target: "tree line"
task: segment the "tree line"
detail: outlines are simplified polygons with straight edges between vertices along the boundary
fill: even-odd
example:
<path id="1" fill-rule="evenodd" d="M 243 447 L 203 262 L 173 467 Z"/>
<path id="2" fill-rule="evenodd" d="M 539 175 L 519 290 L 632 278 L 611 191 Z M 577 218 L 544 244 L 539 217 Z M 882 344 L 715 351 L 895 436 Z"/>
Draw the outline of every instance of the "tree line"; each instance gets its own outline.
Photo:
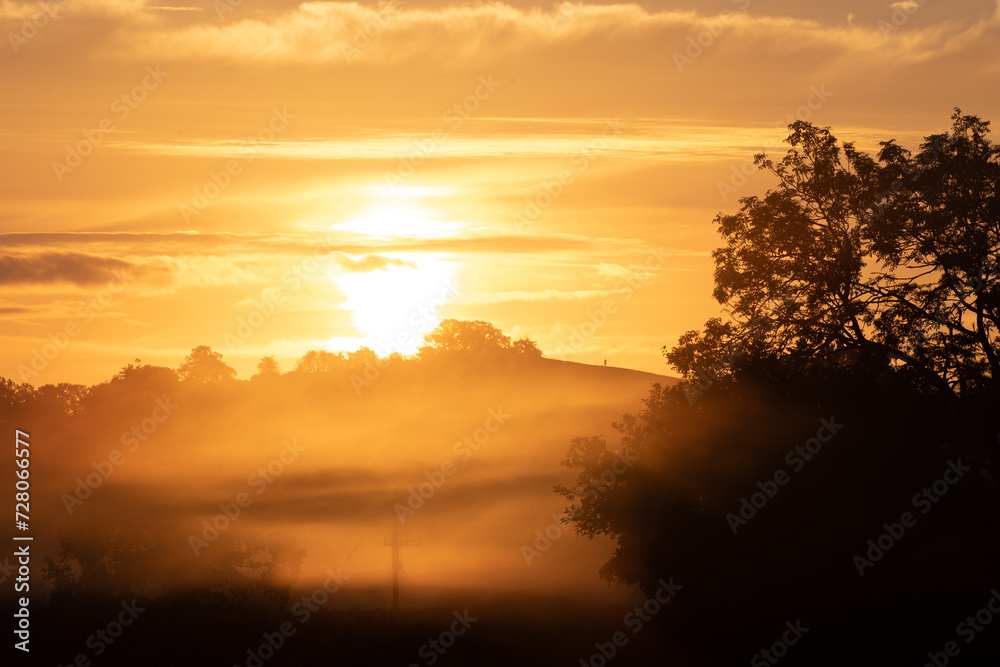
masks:
<path id="1" fill-rule="evenodd" d="M 642 411 L 616 422 L 617 448 L 601 436 L 575 438 L 564 462 L 576 474 L 571 484 L 555 487 L 569 503 L 563 519 L 581 535 L 614 537 L 617 549 L 598 574 L 610 582 L 637 584 L 649 594 L 661 577 L 674 576 L 684 587 L 662 631 L 710 665 L 751 657 L 783 622 L 800 618 L 817 629 L 795 649 L 802 664 L 921 663 L 953 634 L 956 619 L 976 611 L 993 584 L 1000 545 L 997 484 L 1000 432 L 997 377 L 1000 370 L 1000 149 L 989 139 L 989 122 L 955 110 L 950 131 L 927 136 L 914 153 L 888 139 L 873 158 L 825 129 L 802 121 L 789 124 L 788 151 L 779 158 L 759 153 L 754 162 L 775 180 L 765 195 L 741 198 L 738 211 L 715 217 L 724 245 L 714 252 L 715 290 L 724 314 L 685 334 L 663 355 L 685 378 L 678 387 L 653 386 Z M 609 465 L 620 451 L 637 460 L 623 475 L 607 475 Z M 988 641 L 979 639 L 974 649 L 989 655 Z"/>

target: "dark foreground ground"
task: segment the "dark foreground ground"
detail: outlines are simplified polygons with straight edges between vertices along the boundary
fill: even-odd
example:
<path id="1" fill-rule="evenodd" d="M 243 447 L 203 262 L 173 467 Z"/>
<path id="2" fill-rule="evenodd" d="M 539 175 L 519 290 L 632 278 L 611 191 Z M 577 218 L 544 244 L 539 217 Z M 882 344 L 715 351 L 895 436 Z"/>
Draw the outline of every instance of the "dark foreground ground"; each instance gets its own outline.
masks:
<path id="1" fill-rule="evenodd" d="M 943 609 L 940 617 L 905 621 L 871 617 L 860 604 L 855 616 L 837 623 L 790 619 L 788 625 L 768 628 L 769 622 L 736 625 L 680 618 L 683 607 L 669 602 L 642 624 L 633 607 L 622 605 L 589 605 L 583 600 L 542 598 L 521 601 L 470 596 L 470 605 L 462 606 L 460 597 L 447 600 L 448 605 L 393 611 L 384 607 L 348 606 L 333 601 L 309 615 L 288 605 L 224 602 L 194 594 L 153 601 L 93 599 L 37 609 L 33 614 L 30 660 L 7 649 L 16 659 L 4 664 L 107 666 L 167 665 L 240 667 L 342 665 L 374 666 L 587 665 L 797 665 L 949 665 L 984 667 L 1000 664 L 1000 613 L 995 626 L 983 625 L 974 635 L 953 633 L 963 614 Z M 784 638 L 795 641 L 766 655 L 758 652 L 773 647 Z M 955 641 L 952 657 L 945 654 L 946 639 Z M 974 617 L 985 598 L 968 611 Z M 790 631 L 797 626 L 801 637 Z"/>
<path id="2" fill-rule="evenodd" d="M 657 656 L 677 657 L 654 631 L 634 634 L 622 624 L 624 609 L 619 606 L 586 606 L 567 600 L 514 605 L 503 601 L 479 602 L 460 608 L 453 606 L 394 611 L 383 607 L 338 607 L 331 604 L 307 615 L 300 606 L 297 614 L 287 607 L 252 605 L 233 607 L 187 597 L 132 604 L 106 600 L 90 600 L 77 609 L 39 609 L 33 619 L 30 660 L 18 664 L 45 665 L 146 665 L 287 666 L 342 665 L 578 665 L 580 657 L 590 661 L 595 641 L 610 642 L 615 631 L 627 631 L 630 637 L 625 647 L 615 649 L 615 663 L 643 664 Z M 119 633 L 114 621 L 123 616 L 130 624 Z"/>

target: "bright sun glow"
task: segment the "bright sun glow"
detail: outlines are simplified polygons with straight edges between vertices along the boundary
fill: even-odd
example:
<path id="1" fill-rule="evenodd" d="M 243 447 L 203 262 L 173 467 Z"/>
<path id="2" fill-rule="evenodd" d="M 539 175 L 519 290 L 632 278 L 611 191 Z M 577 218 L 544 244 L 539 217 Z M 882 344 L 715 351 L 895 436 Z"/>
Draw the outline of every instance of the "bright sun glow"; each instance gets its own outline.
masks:
<path id="1" fill-rule="evenodd" d="M 352 313 L 355 326 L 364 336 L 361 340 L 340 338 L 329 341 L 329 347 L 349 350 L 366 345 L 381 356 L 397 351 L 407 355 L 416 352 L 424 335 L 434 329 L 442 319 L 442 306 L 454 300 L 456 292 L 454 264 L 438 255 L 401 253 L 389 256 L 407 262 L 406 266 L 394 265 L 364 273 L 343 273 L 333 277 L 335 284 L 348 297 L 343 307 Z"/>
<path id="2" fill-rule="evenodd" d="M 396 204 L 377 207 L 364 212 L 347 222 L 333 225 L 331 229 L 353 232 L 377 238 L 398 238 L 403 237 L 438 238 L 452 235 L 464 227 L 464 223 L 439 221 L 434 219 L 424 210 L 410 207 L 404 204 Z"/>
<path id="3" fill-rule="evenodd" d="M 328 348 L 350 351 L 366 345 L 382 357 L 396 351 L 406 354 L 415 353 L 425 334 L 433 330 L 443 318 L 442 307 L 456 298 L 455 263 L 442 253 L 418 252 L 403 253 L 387 251 L 377 253 L 398 262 L 369 272 L 346 272 L 331 275 L 331 280 L 347 297 L 342 307 L 351 312 L 354 325 L 363 334 L 361 338 L 336 337 L 328 341 Z M 333 225 L 332 229 L 363 235 L 376 242 L 402 238 L 439 238 L 454 235 L 465 226 L 461 223 L 436 221 L 427 210 L 409 204 L 404 200 L 371 208 L 347 222 Z"/>

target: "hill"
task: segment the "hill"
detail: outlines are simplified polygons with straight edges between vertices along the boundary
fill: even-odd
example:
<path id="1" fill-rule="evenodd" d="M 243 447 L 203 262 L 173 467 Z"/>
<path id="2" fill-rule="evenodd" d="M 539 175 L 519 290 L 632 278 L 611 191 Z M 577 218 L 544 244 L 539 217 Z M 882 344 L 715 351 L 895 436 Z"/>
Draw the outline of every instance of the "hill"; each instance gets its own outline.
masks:
<path id="1" fill-rule="evenodd" d="M 607 539 L 584 540 L 558 522 L 566 502 L 552 491 L 571 476 L 561 464 L 573 437 L 612 432 L 611 422 L 638 410 L 652 383 L 673 384 L 677 379 L 643 372 L 536 358 L 509 363 L 388 363 L 376 371 L 303 372 L 208 384 L 179 380 L 168 368 L 132 367 L 71 401 L 51 387 L 39 389 L 9 417 L 41 444 L 33 464 L 36 512 L 45 533 L 36 537 L 38 552 L 53 557 L 61 547 L 64 565 L 82 571 L 80 586 L 95 594 L 139 590 L 151 595 L 184 586 L 247 585 L 311 587 L 348 556 L 353 587 L 389 591 L 389 552 L 382 539 L 395 528 L 421 540 L 421 547 L 406 550 L 405 588 L 424 591 L 447 590 L 574 592 L 614 601 L 630 593 L 604 587 L 595 574 L 613 549 Z M 120 562 L 114 572 L 106 571 L 109 558 Z M 129 568 L 120 561 L 141 557 Z"/>

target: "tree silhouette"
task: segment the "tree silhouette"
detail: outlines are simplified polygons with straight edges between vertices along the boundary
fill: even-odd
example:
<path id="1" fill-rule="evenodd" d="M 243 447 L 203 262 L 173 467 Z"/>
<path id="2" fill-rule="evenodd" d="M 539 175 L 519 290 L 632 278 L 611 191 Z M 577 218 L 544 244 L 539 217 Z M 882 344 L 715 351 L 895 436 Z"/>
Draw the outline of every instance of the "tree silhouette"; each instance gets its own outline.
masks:
<path id="1" fill-rule="evenodd" d="M 377 364 L 380 360 L 377 354 L 372 350 L 366 346 L 362 346 L 357 350 L 350 353 L 347 357 L 347 364 L 354 370 L 363 370 L 368 366 Z"/>
<path id="2" fill-rule="evenodd" d="M 882 142 L 877 161 L 834 137 L 829 130 L 800 121 L 792 124 L 787 141 L 793 148 L 777 163 L 761 153 L 754 162 L 777 177 L 779 186 L 762 197 L 743 197 L 740 212 L 715 218 L 726 245 L 715 251 L 715 296 L 731 316 L 733 321 L 711 320 L 702 332 L 688 332 L 666 358 L 691 380 L 700 368 L 726 366 L 719 358 L 726 349 L 779 358 L 802 367 L 846 358 L 879 357 L 903 366 L 915 379 L 946 394 L 997 389 L 1000 285 L 997 280 L 1000 245 L 1000 150 L 988 140 L 989 123 L 955 110 L 951 133 L 928 136 L 915 157 L 892 141 Z"/>
<path id="3" fill-rule="evenodd" d="M 260 359 L 256 367 L 257 371 L 257 376 L 264 377 L 275 377 L 280 375 L 280 368 L 274 356 L 265 356 Z"/>
<path id="4" fill-rule="evenodd" d="M 608 582 L 637 583 L 650 595 L 663 575 L 671 572 L 692 591 L 674 607 L 683 611 L 673 636 L 716 665 L 752 654 L 768 624 L 778 623 L 791 610 L 824 626 L 828 637 L 798 651 L 803 664 L 845 664 L 860 644 L 871 662 L 897 662 L 900 646 L 961 612 L 967 595 L 989 577 L 1000 548 L 993 525 L 997 519 L 997 349 L 1000 151 L 987 140 L 988 123 L 956 111 L 950 133 L 928 136 L 915 157 L 892 142 L 882 142 L 877 161 L 836 139 L 829 131 L 800 121 L 789 126 L 791 150 L 778 163 L 758 154 L 757 164 L 777 177 L 778 186 L 763 197 L 745 197 L 737 214 L 716 216 L 726 245 L 715 252 L 715 295 L 730 317 L 709 319 L 702 331 L 689 331 L 664 355 L 686 378 L 680 387 L 653 387 L 643 411 L 614 424 L 622 444 L 614 451 L 603 437 L 576 438 L 564 463 L 577 473 L 571 484 L 554 489 L 569 501 L 564 521 L 585 537 L 610 536 L 617 550 L 599 573 Z M 876 576 L 861 578 L 851 564 L 860 547 L 899 517 L 907 499 L 959 457 L 968 471 L 960 493 L 934 508 L 935 518 L 920 519 L 924 536 L 912 538 Z M 797 468 L 788 460 L 822 423 L 848 425 L 822 453 L 823 463 Z M 951 572 L 948 586 L 930 593 L 919 585 L 929 570 Z M 900 627 L 870 630 L 870 619 L 900 619 Z M 728 628 L 726 645 L 714 643 L 720 626 Z M 776 470 L 794 476 L 779 488 Z M 757 491 L 758 501 L 740 510 Z"/>
<path id="5" fill-rule="evenodd" d="M 245 604 L 252 600 L 270 600 L 280 603 L 286 602 L 292 584 L 298 579 L 305 556 L 305 551 L 288 542 L 274 537 L 266 536 L 250 541 L 239 538 L 225 539 L 209 554 L 206 569 L 211 581 L 210 591 L 220 600 L 228 603 Z"/>
<path id="6" fill-rule="evenodd" d="M 212 384 L 234 379 L 236 374 L 235 370 L 223 362 L 221 353 L 213 352 L 210 347 L 202 345 L 193 348 L 177 371 L 182 380 L 208 384 Z"/>
<path id="7" fill-rule="evenodd" d="M 474 321 L 451 319 L 445 319 L 431 332 L 424 337 L 425 344 L 419 348 L 420 357 L 427 357 L 442 353 L 476 357 L 506 352 L 511 349 L 511 339 L 498 328 L 487 322 L 478 320 Z"/>
<path id="8" fill-rule="evenodd" d="M 520 357 L 526 359 L 538 359 L 542 357 L 542 353 L 535 342 L 527 338 L 521 338 L 514 342 L 512 346 L 512 351 Z"/>
<path id="9" fill-rule="evenodd" d="M 346 359 L 342 352 L 334 353 L 324 350 L 310 350 L 296 362 L 295 370 L 307 373 L 317 373 L 337 371 L 346 368 Z"/>
<path id="10" fill-rule="evenodd" d="M 53 586 L 52 603 L 65 604 L 83 597 L 108 594 L 118 597 L 134 595 L 137 589 L 157 583 L 150 578 L 148 571 L 148 559 L 155 549 L 148 530 L 140 526 L 112 523 L 89 527 L 89 531 L 61 535 L 57 557 L 44 556 L 43 575 Z"/>
<path id="11" fill-rule="evenodd" d="M 34 396 L 36 403 L 35 409 L 52 414 L 63 414 L 71 416 L 80 413 L 89 389 L 84 385 L 65 383 L 54 385 L 50 384 L 39 387 Z"/>
<path id="12" fill-rule="evenodd" d="M 17 417 L 25 411 L 35 396 L 35 390 L 30 384 L 24 383 L 20 384 L 7 378 L 0 378 L 0 424 L 13 424 Z"/>
<path id="13" fill-rule="evenodd" d="M 137 359 L 135 364 L 129 364 L 123 368 L 108 381 L 87 388 L 83 401 L 85 407 L 93 413 L 98 413 L 112 405 L 119 415 L 143 415 L 149 412 L 151 404 L 159 399 L 175 395 L 178 383 L 178 373 L 172 369 L 148 364 L 142 366 Z"/>

